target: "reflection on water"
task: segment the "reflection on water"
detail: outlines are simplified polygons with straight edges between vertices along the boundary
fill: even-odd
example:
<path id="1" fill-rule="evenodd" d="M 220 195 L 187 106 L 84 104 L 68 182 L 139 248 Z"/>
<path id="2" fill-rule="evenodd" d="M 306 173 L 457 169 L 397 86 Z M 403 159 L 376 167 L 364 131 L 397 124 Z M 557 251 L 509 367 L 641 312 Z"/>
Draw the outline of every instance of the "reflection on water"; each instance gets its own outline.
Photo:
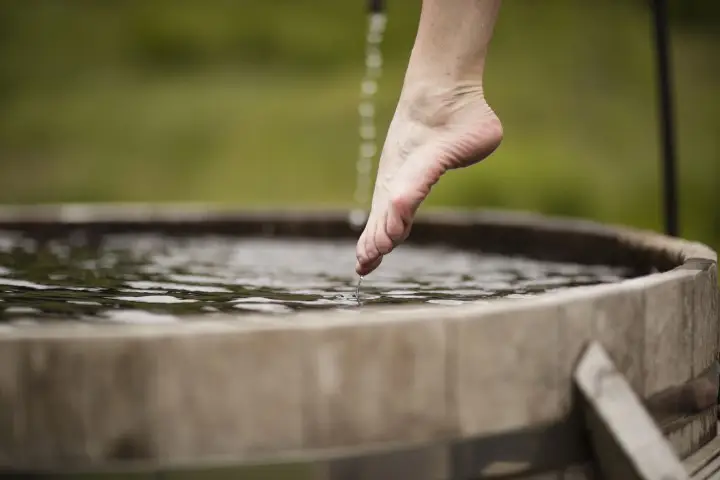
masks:
<path id="1" fill-rule="evenodd" d="M 108 235 L 90 242 L 80 233 L 41 242 L 20 233 L 0 233 L 0 318 L 3 322 L 28 323 L 44 318 L 59 319 L 73 318 L 95 322 L 178 322 L 187 314 L 262 312 L 273 314 L 312 309 L 358 309 L 355 296 L 354 241 L 287 240 L 240 238 L 212 236 L 186 238 L 146 234 Z M 386 258 L 381 268 L 363 281 L 361 292 L 363 304 L 417 303 L 450 305 L 489 300 L 502 297 L 518 298 L 572 286 L 614 282 L 630 275 L 619 268 L 543 262 L 527 259 L 449 250 L 437 247 L 412 247 L 405 245 Z"/>

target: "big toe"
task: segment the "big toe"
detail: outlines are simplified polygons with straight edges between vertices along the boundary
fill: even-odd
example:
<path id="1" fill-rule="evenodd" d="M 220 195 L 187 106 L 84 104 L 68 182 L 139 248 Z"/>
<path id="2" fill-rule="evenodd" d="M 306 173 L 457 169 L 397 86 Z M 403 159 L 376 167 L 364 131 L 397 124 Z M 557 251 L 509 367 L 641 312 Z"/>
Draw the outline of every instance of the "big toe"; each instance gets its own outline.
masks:
<path id="1" fill-rule="evenodd" d="M 357 262 L 356 267 L 356 272 L 360 275 L 366 275 L 370 273 L 378 267 L 382 260 L 382 254 L 379 248 L 376 240 L 379 223 L 376 218 L 372 213 L 358 241 L 356 251 Z"/>
<path id="2" fill-rule="evenodd" d="M 372 272 L 380 265 L 383 256 L 389 253 L 407 238 L 410 232 L 412 220 L 411 209 L 407 208 L 408 202 L 402 201 L 389 201 L 386 209 L 379 214 L 371 215 L 367 225 L 357 245 L 357 259 L 356 272 L 361 275 L 366 275 Z"/>
<path id="3" fill-rule="evenodd" d="M 355 267 L 357 275 L 363 276 L 367 275 L 372 272 L 378 268 L 382 261 L 382 256 L 380 256 L 373 261 L 368 263 L 363 263 L 358 260 Z"/>

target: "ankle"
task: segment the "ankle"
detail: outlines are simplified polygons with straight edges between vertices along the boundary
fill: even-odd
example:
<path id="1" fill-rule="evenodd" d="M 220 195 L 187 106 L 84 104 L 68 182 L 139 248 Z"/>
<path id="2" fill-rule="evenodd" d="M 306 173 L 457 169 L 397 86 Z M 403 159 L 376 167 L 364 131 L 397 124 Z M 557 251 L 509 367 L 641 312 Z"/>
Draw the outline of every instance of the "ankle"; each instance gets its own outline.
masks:
<path id="1" fill-rule="evenodd" d="M 404 89 L 422 90 L 430 85 L 452 89 L 462 85 L 473 85 L 482 89 L 483 82 L 484 62 L 464 62 L 456 58 L 451 62 L 439 60 L 433 60 L 431 55 L 417 53 L 414 49 L 404 79 Z"/>
<path id="2" fill-rule="evenodd" d="M 453 116 L 453 121 L 459 115 L 492 113 L 485 99 L 482 82 L 478 80 L 462 81 L 451 81 L 446 78 L 431 82 L 426 79 L 419 81 L 405 80 L 398 106 L 401 115 L 410 120 L 421 123 L 429 127 L 445 125 Z"/>

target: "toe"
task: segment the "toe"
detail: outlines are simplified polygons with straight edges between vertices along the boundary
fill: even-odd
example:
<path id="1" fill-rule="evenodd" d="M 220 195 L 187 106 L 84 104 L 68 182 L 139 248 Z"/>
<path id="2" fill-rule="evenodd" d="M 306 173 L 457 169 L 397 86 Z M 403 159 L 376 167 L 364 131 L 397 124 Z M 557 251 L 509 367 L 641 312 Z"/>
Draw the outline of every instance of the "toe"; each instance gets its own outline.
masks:
<path id="1" fill-rule="evenodd" d="M 363 246 L 365 264 L 373 261 L 381 255 L 376 240 L 377 233 L 379 228 L 377 215 L 371 215 L 365 230 L 363 239 L 361 239 Z"/>
<path id="2" fill-rule="evenodd" d="M 395 247 L 394 242 L 389 233 L 387 228 L 389 213 L 391 213 L 386 211 L 382 217 L 376 223 L 375 234 L 373 239 L 375 248 L 380 255 L 384 255 L 390 252 Z"/>
<path id="3" fill-rule="evenodd" d="M 394 207 L 394 205 L 390 205 L 381 219 L 377 222 L 377 226 L 374 239 L 375 243 L 375 247 L 381 255 L 385 255 L 389 253 L 407 238 L 408 234 L 407 223 L 400 214 L 399 210 Z"/>
<path id="4" fill-rule="evenodd" d="M 357 261 L 356 269 L 358 274 L 365 275 L 376 269 L 382 261 L 382 256 L 392 250 L 394 246 L 392 240 L 388 236 L 385 229 L 387 211 L 380 214 L 376 212 L 372 213 L 358 242 L 356 251 Z"/>
<path id="5" fill-rule="evenodd" d="M 382 256 L 381 256 L 371 262 L 367 263 L 361 263 L 359 260 L 356 264 L 356 273 L 361 276 L 365 276 L 374 271 L 381 264 L 382 260 Z"/>
<path id="6" fill-rule="evenodd" d="M 412 202 L 406 198 L 402 197 L 391 200 L 391 205 L 386 220 L 386 232 L 393 242 L 394 247 L 405 241 L 409 236 L 412 225 L 415 208 L 413 206 Z"/>
<path id="7" fill-rule="evenodd" d="M 361 275 L 367 275 L 379 266 L 383 256 L 391 252 L 408 237 L 411 228 L 413 211 L 411 202 L 402 199 L 397 201 L 390 202 L 386 210 L 381 213 L 375 213 L 371 215 L 358 242 L 356 253 L 357 259 L 356 272 Z"/>
<path id="8" fill-rule="evenodd" d="M 357 266 L 356 269 L 358 273 L 362 275 L 367 273 L 360 273 L 369 267 L 367 266 L 374 264 L 381 255 L 380 254 L 375 245 L 374 239 L 376 227 L 373 216 L 366 225 L 366 226 L 358 241 L 356 249 Z"/>

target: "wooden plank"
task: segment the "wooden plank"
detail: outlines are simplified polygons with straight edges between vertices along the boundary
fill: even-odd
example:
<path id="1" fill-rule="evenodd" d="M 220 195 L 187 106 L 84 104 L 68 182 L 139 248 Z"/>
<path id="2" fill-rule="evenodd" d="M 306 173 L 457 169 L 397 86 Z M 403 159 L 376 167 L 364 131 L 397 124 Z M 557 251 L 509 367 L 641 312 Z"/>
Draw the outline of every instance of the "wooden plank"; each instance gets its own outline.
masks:
<path id="1" fill-rule="evenodd" d="M 683 462 L 688 474 L 695 478 L 707 478 L 708 469 L 712 473 L 714 463 L 720 462 L 720 437 L 716 437 L 689 457 Z"/>
<path id="2" fill-rule="evenodd" d="M 712 462 L 708 464 L 695 474 L 692 478 L 694 480 L 717 480 L 720 476 L 720 458 L 715 458 Z"/>
<path id="3" fill-rule="evenodd" d="M 609 479 L 640 480 L 682 480 L 690 478 L 671 446 L 641 403 L 641 401 L 625 378 L 617 369 L 600 343 L 592 342 L 582 357 L 574 373 L 574 379 L 584 399 L 584 408 L 594 450 L 603 476 Z"/>
<path id="4" fill-rule="evenodd" d="M 18 443 L 18 437 L 24 427 L 22 423 L 23 419 L 19 411 L 22 407 L 21 391 L 18 385 L 18 350 L 14 343 L 2 338 L 0 333 L 0 469 L 10 466 L 17 457 L 23 453 Z"/>

